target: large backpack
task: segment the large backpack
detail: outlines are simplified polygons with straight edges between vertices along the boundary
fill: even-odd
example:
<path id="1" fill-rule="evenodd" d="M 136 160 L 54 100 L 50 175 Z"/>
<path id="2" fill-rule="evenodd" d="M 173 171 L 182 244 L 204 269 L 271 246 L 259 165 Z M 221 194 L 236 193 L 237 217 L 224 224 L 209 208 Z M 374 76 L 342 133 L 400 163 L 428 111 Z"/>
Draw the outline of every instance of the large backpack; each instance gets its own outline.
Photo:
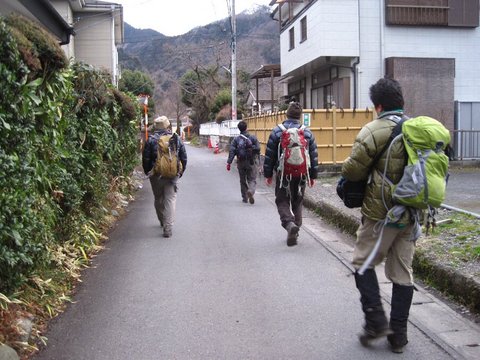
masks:
<path id="1" fill-rule="evenodd" d="M 408 120 L 403 123 L 402 130 L 402 136 L 408 159 L 408 162 L 401 180 L 393 187 L 393 198 L 395 202 L 405 206 L 419 209 L 438 208 L 445 199 L 446 185 L 448 177 L 448 169 L 449 161 L 448 157 L 445 153 L 445 149 L 450 142 L 450 133 L 440 122 L 432 118 L 425 116 L 420 116 Z"/>
<path id="2" fill-rule="evenodd" d="M 311 166 L 308 148 L 308 142 L 305 137 L 305 126 L 287 128 L 282 124 L 278 125 L 282 132 L 278 149 L 278 156 L 279 162 L 278 171 L 280 172 L 281 178 L 280 186 L 282 186 L 284 178 L 288 182 L 293 178 L 301 178 L 310 181 L 309 170 Z"/>
<path id="3" fill-rule="evenodd" d="M 240 160 L 248 160 L 252 161 L 253 159 L 253 143 L 250 138 L 242 134 L 240 134 L 237 139 L 238 139 L 237 144 L 237 158 Z"/>
<path id="4" fill-rule="evenodd" d="M 438 121 L 425 115 L 405 120 L 402 125 L 402 133 L 393 140 L 388 149 L 383 178 L 385 180 L 390 151 L 393 144 L 399 139 L 403 139 L 408 159 L 401 179 L 392 189 L 392 197 L 396 205 L 389 210 L 379 230 L 379 236 L 373 249 L 358 271 L 362 276 L 377 254 L 382 239 L 384 226 L 390 223 L 394 223 L 399 220 L 405 211 L 418 209 L 416 213 L 409 211 L 415 220 L 415 226 L 411 234 L 411 240 L 416 240 L 421 234 L 418 211 L 428 209 L 426 225 L 428 231 L 430 224 L 430 218 L 434 219 L 435 209 L 440 206 L 445 197 L 446 184 L 448 179 L 448 157 L 444 152 L 450 141 L 450 132 Z M 384 184 L 382 182 L 382 194 Z M 432 220 L 432 225 L 436 224 Z"/>
<path id="5" fill-rule="evenodd" d="M 157 141 L 157 158 L 153 170 L 154 174 L 160 175 L 163 178 L 168 178 L 173 179 L 180 173 L 182 169 L 182 165 L 178 158 L 178 153 L 177 135 L 168 134 L 164 134 L 159 137 Z"/>

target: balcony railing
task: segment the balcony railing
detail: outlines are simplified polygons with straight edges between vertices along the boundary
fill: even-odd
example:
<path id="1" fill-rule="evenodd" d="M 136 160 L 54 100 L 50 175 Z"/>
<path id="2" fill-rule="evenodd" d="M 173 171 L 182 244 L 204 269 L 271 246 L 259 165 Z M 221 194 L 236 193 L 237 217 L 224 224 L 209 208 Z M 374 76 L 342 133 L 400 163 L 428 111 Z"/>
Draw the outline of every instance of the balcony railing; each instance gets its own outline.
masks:
<path id="1" fill-rule="evenodd" d="M 390 25 L 411 25 L 444 26 L 448 26 L 448 16 L 449 6 L 431 6 L 409 5 L 386 5 L 386 22 Z"/>

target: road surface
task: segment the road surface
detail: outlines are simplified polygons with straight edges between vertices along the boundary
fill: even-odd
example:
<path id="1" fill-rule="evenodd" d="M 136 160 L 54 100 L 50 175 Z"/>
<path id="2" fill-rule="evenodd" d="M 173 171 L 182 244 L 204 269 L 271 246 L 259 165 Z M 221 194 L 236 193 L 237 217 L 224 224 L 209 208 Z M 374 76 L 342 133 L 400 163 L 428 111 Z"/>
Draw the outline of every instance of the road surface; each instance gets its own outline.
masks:
<path id="1" fill-rule="evenodd" d="M 286 233 L 280 225 L 271 190 L 260 186 L 253 205 L 242 203 L 237 168 L 225 171 L 225 154 L 215 155 L 210 150 L 188 146 L 189 159 L 186 173 L 180 181 L 173 237 L 165 239 L 155 216 L 150 186 L 147 180 L 129 209 L 128 215 L 120 221 L 110 235 L 105 250 L 94 259 L 93 266 L 85 271 L 74 299 L 65 312 L 52 322 L 47 334 L 48 346 L 37 355 L 36 359 L 98 359 L 325 359 L 369 359 L 399 359 L 399 355 L 391 353 L 385 340 L 378 341 L 371 349 L 363 348 L 356 339 L 362 324 L 359 296 L 348 266 L 321 244 L 323 240 L 342 242 L 343 235 L 308 212 L 304 214 L 310 230 L 301 229 L 298 246 L 288 248 L 285 243 Z M 401 359 L 451 359 L 450 355 L 421 330 L 410 325 L 410 342 Z"/>

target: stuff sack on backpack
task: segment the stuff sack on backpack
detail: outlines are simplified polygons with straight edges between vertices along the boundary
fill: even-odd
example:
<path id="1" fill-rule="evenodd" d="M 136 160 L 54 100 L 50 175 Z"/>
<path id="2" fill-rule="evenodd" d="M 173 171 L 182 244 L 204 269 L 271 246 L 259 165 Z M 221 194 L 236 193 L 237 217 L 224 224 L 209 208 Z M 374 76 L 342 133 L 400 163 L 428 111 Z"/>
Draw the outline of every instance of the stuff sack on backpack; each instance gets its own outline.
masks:
<path id="1" fill-rule="evenodd" d="M 342 176 L 339 180 L 337 184 L 336 190 L 337 194 L 343 202 L 347 208 L 353 208 L 362 207 L 366 188 L 367 184 L 367 180 L 357 181 L 350 181 Z"/>
<path id="2" fill-rule="evenodd" d="M 163 178 L 169 178 L 173 179 L 180 173 L 182 169 L 182 165 L 178 158 L 177 153 L 177 140 L 175 136 L 170 134 L 160 136 L 157 142 L 157 158 L 153 170 L 155 174 L 159 175 Z"/>
<path id="3" fill-rule="evenodd" d="M 404 174 L 398 184 L 394 187 L 393 194 L 393 199 L 398 203 L 410 207 L 421 209 L 434 208 L 439 207 L 445 198 L 446 186 L 448 178 L 448 167 L 449 161 L 448 157 L 445 153 L 445 149 L 450 142 L 450 133 L 440 122 L 432 118 L 425 116 L 412 118 L 404 122 L 402 128 L 402 135 L 404 144 L 408 158 L 408 163 L 404 170 Z"/>
<path id="4" fill-rule="evenodd" d="M 249 160 L 252 164 L 254 159 L 253 152 L 253 143 L 250 138 L 242 134 L 238 136 L 237 147 L 237 158 L 240 160 Z"/>
<path id="5" fill-rule="evenodd" d="M 308 143 L 305 137 L 305 128 L 302 124 L 301 128 L 293 127 L 288 129 L 282 124 L 278 124 L 282 132 L 279 145 L 279 164 L 278 171 L 280 172 L 282 179 L 300 178 L 309 179 L 310 157 L 308 149 Z"/>

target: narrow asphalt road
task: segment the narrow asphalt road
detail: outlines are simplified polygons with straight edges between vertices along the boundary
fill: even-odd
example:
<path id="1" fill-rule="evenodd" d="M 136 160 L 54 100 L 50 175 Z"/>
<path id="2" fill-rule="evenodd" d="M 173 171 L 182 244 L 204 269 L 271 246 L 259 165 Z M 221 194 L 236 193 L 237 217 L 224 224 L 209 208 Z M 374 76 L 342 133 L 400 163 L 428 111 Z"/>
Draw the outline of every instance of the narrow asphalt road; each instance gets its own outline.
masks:
<path id="1" fill-rule="evenodd" d="M 299 246 L 288 248 L 285 243 L 285 232 L 280 226 L 271 190 L 260 186 L 254 205 L 241 203 L 237 171 L 225 172 L 225 154 L 214 155 L 208 149 L 187 147 L 189 162 L 186 174 L 180 181 L 177 203 L 177 214 L 172 238 L 164 239 L 154 212 L 150 186 L 147 180 L 137 195 L 137 200 L 130 205 L 128 215 L 120 221 L 111 233 L 105 249 L 93 260 L 93 266 L 85 271 L 74 299 L 65 312 L 52 322 L 47 334 L 48 344 L 35 358 L 39 359 L 98 359 L 353 359 L 399 359 L 399 355 L 390 352 L 385 340 L 381 340 L 370 349 L 363 348 L 356 339 L 362 323 L 358 294 L 348 268 L 306 231 L 300 232 Z M 451 359 L 449 355 L 417 328 L 410 326 L 410 344 L 401 359 Z M 325 239 L 342 235 L 306 211 L 308 222 L 315 222 L 319 236 Z"/>

